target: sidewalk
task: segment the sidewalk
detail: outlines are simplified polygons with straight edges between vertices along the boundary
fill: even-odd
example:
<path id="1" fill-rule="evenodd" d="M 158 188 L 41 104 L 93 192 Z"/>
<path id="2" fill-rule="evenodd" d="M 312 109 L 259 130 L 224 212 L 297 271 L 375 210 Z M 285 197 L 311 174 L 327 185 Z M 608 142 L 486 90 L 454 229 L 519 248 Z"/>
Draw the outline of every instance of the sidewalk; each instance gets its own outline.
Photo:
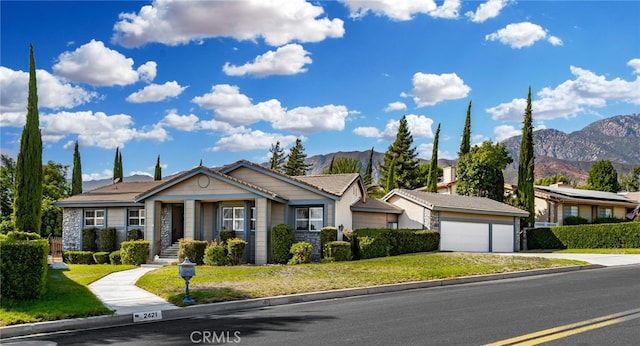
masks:
<path id="1" fill-rule="evenodd" d="M 579 260 L 598 265 L 607 266 L 612 266 L 636 264 L 640 264 L 640 255 L 620 254 L 597 254 L 575 253 L 541 253 L 519 252 L 514 253 L 492 253 L 494 254 L 512 256 L 537 257 L 560 259 L 566 259 Z"/>

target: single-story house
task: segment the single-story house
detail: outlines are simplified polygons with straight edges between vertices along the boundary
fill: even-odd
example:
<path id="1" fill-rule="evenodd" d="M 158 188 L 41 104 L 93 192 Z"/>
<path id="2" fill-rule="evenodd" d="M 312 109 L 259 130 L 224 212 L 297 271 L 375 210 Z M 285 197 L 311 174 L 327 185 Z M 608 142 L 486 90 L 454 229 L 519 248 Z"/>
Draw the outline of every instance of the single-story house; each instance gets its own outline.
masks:
<path id="1" fill-rule="evenodd" d="M 537 226 L 553 225 L 562 225 L 566 217 L 581 217 L 591 222 L 598 218 L 625 218 L 627 213 L 634 209 L 640 202 L 617 193 L 578 189 L 571 188 L 571 185 L 559 183 L 548 186 L 535 186 L 535 201 L 536 217 L 535 221 Z"/>
<path id="2" fill-rule="evenodd" d="M 520 247 L 520 218 L 528 216 L 528 212 L 488 198 L 432 193 L 416 190 L 395 189 L 382 198 L 383 201 L 394 205 L 404 210 L 398 219 L 398 228 L 420 228 L 436 230 L 440 232 L 440 251 L 503 252 L 511 252 L 518 251 Z"/>

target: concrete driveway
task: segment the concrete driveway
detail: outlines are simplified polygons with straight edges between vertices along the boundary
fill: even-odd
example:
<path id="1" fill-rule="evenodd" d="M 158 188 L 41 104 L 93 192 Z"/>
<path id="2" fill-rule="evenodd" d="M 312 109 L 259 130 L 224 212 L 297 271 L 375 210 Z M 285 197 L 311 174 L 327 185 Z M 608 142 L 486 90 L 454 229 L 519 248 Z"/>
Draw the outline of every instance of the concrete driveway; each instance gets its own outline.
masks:
<path id="1" fill-rule="evenodd" d="M 625 265 L 640 264 L 640 255 L 618 254 L 604 254 L 562 253 L 542 253 L 520 252 L 514 253 L 499 253 L 499 255 L 517 256 L 536 257 L 550 258 L 567 259 L 586 261 L 592 264 L 596 264 L 606 266 L 614 266 Z"/>

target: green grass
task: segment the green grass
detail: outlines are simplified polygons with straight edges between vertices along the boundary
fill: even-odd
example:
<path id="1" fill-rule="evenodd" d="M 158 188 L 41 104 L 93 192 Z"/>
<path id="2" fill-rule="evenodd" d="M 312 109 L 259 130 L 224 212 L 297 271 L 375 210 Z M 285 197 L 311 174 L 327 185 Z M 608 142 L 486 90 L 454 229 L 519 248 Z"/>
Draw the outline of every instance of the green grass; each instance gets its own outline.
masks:
<path id="1" fill-rule="evenodd" d="M 135 266 L 127 265 L 71 265 L 69 270 L 49 269 L 47 275 L 46 291 L 39 300 L 19 302 L 3 298 L 0 305 L 0 325 L 7 325 L 83 317 L 112 314 L 113 312 L 105 307 L 90 291 L 86 286 L 92 282 L 112 272 L 135 268 Z"/>
<path id="2" fill-rule="evenodd" d="M 280 265 L 223 267 L 200 266 L 196 267 L 196 275 L 190 280 L 190 296 L 198 303 L 205 303 L 338 289 L 446 278 L 536 269 L 581 264 L 586 263 L 581 261 L 460 253 L 422 253 L 355 261 L 290 266 Z M 184 280 L 178 276 L 176 265 L 160 268 L 148 273 L 139 279 L 136 285 L 163 298 L 179 306 L 184 296 Z"/>

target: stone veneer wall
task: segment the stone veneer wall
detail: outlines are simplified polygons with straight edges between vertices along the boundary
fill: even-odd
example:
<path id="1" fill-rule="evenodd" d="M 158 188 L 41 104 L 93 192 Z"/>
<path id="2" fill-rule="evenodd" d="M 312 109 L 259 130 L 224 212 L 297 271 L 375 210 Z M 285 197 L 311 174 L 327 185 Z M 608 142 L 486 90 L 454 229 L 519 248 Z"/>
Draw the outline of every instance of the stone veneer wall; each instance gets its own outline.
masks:
<path id="1" fill-rule="evenodd" d="M 299 231 L 295 231 L 295 242 L 299 242 L 302 241 L 307 242 L 311 244 L 313 249 L 311 257 L 313 261 L 318 262 L 321 260 L 320 241 L 320 232 Z"/>
<path id="2" fill-rule="evenodd" d="M 82 208 L 64 208 L 63 211 L 62 230 L 63 240 L 63 251 L 74 250 L 81 250 L 82 242 Z"/>
<path id="3" fill-rule="evenodd" d="M 161 249 L 164 249 L 172 244 L 172 237 L 171 222 L 170 218 L 171 214 L 171 208 L 169 205 L 163 204 L 161 208 L 161 212 L 160 223 L 161 227 L 160 231 L 161 243 Z"/>
<path id="4" fill-rule="evenodd" d="M 439 231 L 439 211 L 433 211 L 429 209 L 425 208 L 423 208 L 423 225 L 428 229 L 432 230 Z"/>

